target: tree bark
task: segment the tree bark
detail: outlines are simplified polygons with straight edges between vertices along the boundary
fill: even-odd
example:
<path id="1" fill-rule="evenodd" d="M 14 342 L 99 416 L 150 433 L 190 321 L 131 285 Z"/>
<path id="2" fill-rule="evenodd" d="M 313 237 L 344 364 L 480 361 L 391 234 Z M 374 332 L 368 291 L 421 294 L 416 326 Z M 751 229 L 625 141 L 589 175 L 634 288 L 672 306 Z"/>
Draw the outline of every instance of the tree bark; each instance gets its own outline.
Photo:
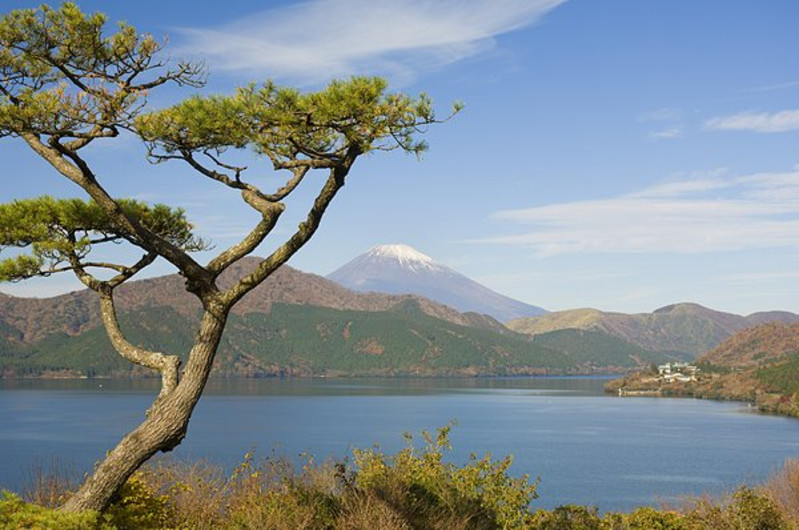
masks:
<path id="1" fill-rule="evenodd" d="M 190 417 L 207 381 L 227 316 L 227 311 L 206 311 L 202 318 L 197 337 L 181 380 L 171 393 L 159 396 L 151 408 L 145 421 L 125 436 L 88 478 L 76 493 L 60 508 L 64 511 L 102 510 L 110 504 L 115 493 L 140 466 L 156 453 L 170 451 L 180 443 L 186 434 Z"/>

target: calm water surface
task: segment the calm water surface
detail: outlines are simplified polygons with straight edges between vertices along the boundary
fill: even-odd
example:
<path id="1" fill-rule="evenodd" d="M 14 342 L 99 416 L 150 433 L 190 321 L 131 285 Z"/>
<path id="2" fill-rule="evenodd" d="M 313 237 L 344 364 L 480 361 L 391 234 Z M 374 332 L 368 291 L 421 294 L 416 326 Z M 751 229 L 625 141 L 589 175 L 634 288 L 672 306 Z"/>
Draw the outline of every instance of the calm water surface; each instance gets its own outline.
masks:
<path id="1" fill-rule="evenodd" d="M 249 449 L 265 456 L 273 450 L 292 458 L 307 450 L 319 457 L 344 457 L 354 447 L 368 447 L 378 442 L 388 452 L 403 447 L 402 433 L 439 428 L 454 419 L 458 421 L 452 435 L 454 460 L 465 461 L 470 452 L 515 455 L 512 471 L 541 478 L 536 506 L 551 507 L 566 503 L 594 504 L 603 510 L 628 510 L 638 505 L 672 501 L 691 493 L 722 493 L 744 482 L 756 484 L 782 465 L 786 458 L 799 457 L 799 420 L 753 414 L 742 404 L 687 399 L 621 398 L 602 394 L 602 378 L 510 378 L 506 379 L 393 379 L 233 380 L 211 381 L 193 416 L 186 440 L 173 453 L 177 459 L 204 459 L 232 468 Z M 47 466 L 54 459 L 75 473 L 84 473 L 131 428 L 137 425 L 156 392 L 156 381 L 1 381 L 0 386 L 0 486 L 20 490 L 37 464 Z"/>

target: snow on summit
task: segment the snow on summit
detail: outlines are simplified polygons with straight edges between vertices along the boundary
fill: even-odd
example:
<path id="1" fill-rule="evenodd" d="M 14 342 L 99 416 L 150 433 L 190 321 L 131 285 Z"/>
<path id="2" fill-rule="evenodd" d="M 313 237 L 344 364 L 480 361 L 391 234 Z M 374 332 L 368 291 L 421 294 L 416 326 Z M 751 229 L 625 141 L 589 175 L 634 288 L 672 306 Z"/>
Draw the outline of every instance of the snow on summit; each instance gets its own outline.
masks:
<path id="1" fill-rule="evenodd" d="M 366 253 L 370 258 L 385 259 L 394 259 L 398 261 L 400 265 L 414 270 L 418 268 L 435 269 L 443 269 L 444 267 L 437 263 L 430 257 L 407 245 L 399 244 L 391 245 L 379 245 L 372 248 Z"/>

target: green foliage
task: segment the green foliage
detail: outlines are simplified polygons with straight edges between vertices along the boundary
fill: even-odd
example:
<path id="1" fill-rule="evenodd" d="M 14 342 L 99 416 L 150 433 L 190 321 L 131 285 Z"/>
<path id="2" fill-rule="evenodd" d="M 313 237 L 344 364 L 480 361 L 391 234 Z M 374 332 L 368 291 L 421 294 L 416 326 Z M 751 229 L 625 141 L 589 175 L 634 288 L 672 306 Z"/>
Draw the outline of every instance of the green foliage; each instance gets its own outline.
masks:
<path id="1" fill-rule="evenodd" d="M 799 393 L 799 353 L 794 353 L 785 361 L 765 367 L 756 371 L 755 376 L 769 390 L 778 392 L 784 395 Z"/>
<path id="2" fill-rule="evenodd" d="M 778 506 L 765 494 L 742 485 L 732 496 L 720 503 L 715 503 L 705 499 L 700 500 L 689 510 L 685 513 L 684 528 L 692 530 L 696 529 L 753 530 L 787 530 L 790 526 L 783 516 Z"/>
<path id="3" fill-rule="evenodd" d="M 8 492 L 2 492 L 0 499 L 0 529 L 15 530 L 25 528 L 44 530 L 115 530 L 114 526 L 96 512 L 64 513 L 32 504 L 26 503 L 16 496 Z"/>
<path id="4" fill-rule="evenodd" d="M 444 520 L 457 516 L 470 520 L 471 528 L 522 528 L 528 514 L 529 503 L 536 498 L 536 483 L 530 483 L 527 475 L 517 478 L 510 477 L 507 472 L 512 460 L 510 456 L 500 461 L 493 461 L 489 454 L 479 459 L 473 454 L 469 463 L 461 467 L 444 461 L 444 452 L 451 448 L 449 441 L 450 426 L 438 430 L 436 438 L 426 432 L 421 433 L 426 444 L 421 448 L 415 448 L 411 435 L 407 435 L 408 446 L 394 455 L 386 455 L 378 449 L 354 450 L 354 484 L 358 489 L 373 492 L 387 504 L 397 507 L 400 513 L 406 514 L 412 527 L 424 527 L 424 521 L 434 519 Z"/>
<path id="5" fill-rule="evenodd" d="M 229 477 L 207 466 L 195 464 L 188 467 L 165 463 L 134 476 L 105 515 L 108 521 L 120 528 L 155 528 L 159 527 L 203 529 L 381 529 L 475 529 L 524 528 L 528 504 L 535 495 L 535 486 L 528 483 L 527 478 L 513 479 L 507 475 L 509 459 L 496 462 L 487 457 L 459 466 L 444 462 L 443 453 L 449 446 L 449 427 L 440 430 L 436 438 L 424 432 L 425 447 L 414 450 L 409 438 L 409 447 L 393 456 L 384 455 L 375 449 L 357 452 L 353 463 L 316 462 L 307 454 L 301 470 L 282 458 L 268 457 L 256 466 L 250 453 Z"/>
<path id="6" fill-rule="evenodd" d="M 252 85 L 240 89 L 232 96 L 192 97 L 170 108 L 138 116 L 135 127 L 143 138 L 151 143 L 154 150 L 162 149 L 167 155 L 181 150 L 198 151 L 210 149 L 241 148 L 249 146 L 278 164 L 296 159 L 298 154 L 320 158 L 343 156 L 346 149 L 354 146 L 361 154 L 375 149 L 384 150 L 400 149 L 419 154 L 426 148 L 425 143 L 414 138 L 421 125 L 436 121 L 431 102 L 424 93 L 415 99 L 403 94 L 388 93 L 386 80 L 376 77 L 354 77 L 348 80 L 335 80 L 319 92 L 302 93 L 294 88 L 279 87 L 270 81 L 259 87 Z M 456 105 L 454 112 L 462 108 Z"/>
<path id="7" fill-rule="evenodd" d="M 743 530 L 778 530 L 787 527 L 778 508 L 767 496 L 746 487 L 742 487 L 737 490 L 733 496 L 732 502 L 728 509 L 728 515 L 732 528 Z"/>
<path id="8" fill-rule="evenodd" d="M 687 530 L 692 528 L 690 521 L 686 520 L 684 515 L 676 512 L 660 510 L 649 507 L 641 507 L 628 514 L 608 514 L 603 521 L 603 529 L 614 530 Z"/>
<path id="9" fill-rule="evenodd" d="M 557 507 L 551 511 L 543 510 L 537 510 L 532 516 L 528 528 L 544 530 L 600 530 L 601 520 L 597 514 L 597 509 L 594 507 L 588 507 L 576 505 L 565 505 Z"/>
<path id="10" fill-rule="evenodd" d="M 83 138 L 99 133 L 103 136 L 117 136 L 115 127 L 128 124 L 144 105 L 142 99 L 149 89 L 169 80 L 182 84 L 199 85 L 202 81 L 199 67 L 183 64 L 155 79 L 139 80 L 141 75 L 164 66 L 156 57 L 161 47 L 150 35 L 138 33 L 135 28 L 123 23 L 118 24 L 117 31 L 108 36 L 102 34 L 107 19 L 102 13 L 83 14 L 75 3 L 65 2 L 57 10 L 43 4 L 39 9 L 24 9 L 11 11 L 0 19 L 0 70 L 3 90 L 0 96 L 0 135 L 32 133 Z"/>
<path id="11" fill-rule="evenodd" d="M 646 350 L 622 339 L 601 331 L 574 329 L 563 329 L 545 333 L 539 334 L 534 337 L 534 343 L 559 351 L 565 352 L 575 365 L 590 365 L 598 367 L 633 367 L 638 366 L 642 363 L 657 363 L 672 359 L 671 355 Z M 681 360 L 689 357 L 683 354 L 676 357 Z"/>
<path id="12" fill-rule="evenodd" d="M 104 327 L 96 327 L 74 337 L 61 333 L 52 335 L 31 345 L 20 345 L 13 343 L 7 354 L 0 356 L 0 368 L 13 369 L 18 373 L 33 373 L 51 370 L 76 370 L 86 375 L 129 375 L 133 365 L 120 356 L 112 346 Z M 195 323 L 168 308 L 153 308 L 146 311 L 134 311 L 120 316 L 121 326 L 129 340 L 142 347 L 184 356 L 191 346 L 195 330 Z M 71 324 L 76 329 L 82 322 L 78 320 Z M 3 351 L 3 342 L 0 338 L 0 355 Z"/>
<path id="13" fill-rule="evenodd" d="M 331 309 L 309 306 L 275 304 L 269 314 L 253 313 L 231 321 L 225 335 L 229 344 L 238 346 L 239 351 L 285 366 L 307 367 L 311 372 L 341 371 L 353 374 L 411 374 L 456 373 L 469 370 L 486 373 L 510 373 L 523 367 L 538 367 L 543 370 L 567 369 L 573 365 L 562 353 L 538 346 L 520 338 L 501 335 L 492 331 L 456 325 L 432 317 L 421 312 L 371 312 Z M 246 350 L 240 347 L 248 340 L 255 346 Z"/>
<path id="14" fill-rule="evenodd" d="M 172 517 L 166 495 L 159 495 L 154 492 L 152 487 L 142 472 L 137 472 L 124 484 L 116 494 L 111 504 L 104 512 L 105 519 L 120 530 L 133 530 L 160 529 L 168 527 Z"/>
<path id="15" fill-rule="evenodd" d="M 139 244 L 137 238 L 121 229 L 109 216 L 106 211 L 94 202 L 77 199 L 57 199 L 45 196 L 0 205 L 0 250 L 10 247 L 30 248 L 31 254 L 23 254 L 0 261 L 0 281 L 13 281 L 39 275 L 47 275 L 73 266 L 72 260 L 81 260 L 89 254 L 93 245 L 124 240 Z M 119 200 L 119 206 L 129 219 L 134 219 L 153 233 L 185 250 L 192 251 L 204 248 L 204 243 L 192 235 L 192 225 L 186 220 L 182 209 L 174 209 L 162 204 L 150 205 L 134 200 Z"/>

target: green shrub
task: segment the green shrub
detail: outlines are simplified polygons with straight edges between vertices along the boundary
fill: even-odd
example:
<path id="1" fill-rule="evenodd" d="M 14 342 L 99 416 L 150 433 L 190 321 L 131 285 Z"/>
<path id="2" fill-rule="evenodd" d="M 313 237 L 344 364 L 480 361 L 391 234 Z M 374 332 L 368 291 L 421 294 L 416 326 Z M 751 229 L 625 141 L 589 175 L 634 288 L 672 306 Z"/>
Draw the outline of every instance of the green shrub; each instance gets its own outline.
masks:
<path id="1" fill-rule="evenodd" d="M 411 435 L 406 435 L 407 446 L 395 455 L 386 455 L 378 449 L 355 450 L 352 483 L 360 492 L 366 492 L 385 503 L 401 514 L 413 528 L 431 528 L 432 521 L 443 528 L 452 528 L 455 520 L 468 521 L 468 528 L 522 528 L 529 517 L 529 503 L 536 498 L 536 483 L 530 483 L 527 475 L 517 478 L 510 477 L 507 472 L 512 461 L 510 457 L 495 462 L 488 454 L 482 458 L 472 455 L 468 464 L 461 467 L 444 461 L 444 452 L 451 449 L 449 438 L 451 425 L 438 430 L 436 438 L 426 431 L 421 434 L 426 444 L 420 449 L 415 448 Z"/>
<path id="2" fill-rule="evenodd" d="M 157 495 L 147 478 L 147 472 L 138 471 L 125 483 L 113 499 L 111 504 L 104 512 L 105 517 L 119 530 L 135 530 L 162 529 L 170 526 L 171 516 L 167 495 Z"/>
<path id="3" fill-rule="evenodd" d="M 660 510 L 649 507 L 641 507 L 628 514 L 609 514 L 604 518 L 602 529 L 605 530 L 687 530 L 695 528 L 691 526 L 682 514 L 670 511 Z"/>
<path id="4" fill-rule="evenodd" d="M 87 511 L 80 513 L 64 513 L 37 505 L 26 503 L 17 496 L 8 492 L 3 492 L 0 498 L 0 527 L 4 530 L 15 530 L 25 528 L 41 530 L 114 530 L 116 527 L 108 523 L 107 519 L 96 512 Z"/>
<path id="5" fill-rule="evenodd" d="M 537 510 L 533 515 L 529 523 L 529 528 L 539 530 L 600 530 L 601 520 L 597 514 L 597 507 L 588 507 L 576 505 L 562 505 L 550 511 L 544 510 Z"/>
<path id="6" fill-rule="evenodd" d="M 493 460 L 489 455 L 479 458 L 473 455 L 464 466 L 446 462 L 451 425 L 438 430 L 436 437 L 422 431 L 423 447 L 416 448 L 413 437 L 406 435 L 407 447 L 389 456 L 377 448 L 354 451 L 354 461 L 317 463 L 308 455 L 300 469 L 285 458 L 272 456 L 255 465 L 251 454 L 228 476 L 220 468 L 201 463 L 187 464 L 161 463 L 133 474 L 103 515 L 94 513 L 66 514 L 26 502 L 7 492 L 0 499 L 0 530 L 22 528 L 112 530 L 167 528 L 201 530 L 231 529 L 312 530 L 501 530 L 779 530 L 799 527 L 799 462 L 788 461 L 784 472 L 772 478 L 761 491 L 743 487 L 720 501 L 704 497 L 689 501 L 677 511 L 642 507 L 630 513 L 609 513 L 600 518 L 595 507 L 571 505 L 530 513 L 530 503 L 537 497 L 536 486 L 528 477 L 514 478 L 508 475 L 511 459 Z M 46 486 L 40 497 L 45 503 L 60 497 L 62 489 Z"/>
<path id="7" fill-rule="evenodd" d="M 788 528 L 777 506 L 766 495 L 758 493 L 748 487 L 743 487 L 737 490 L 728 509 L 729 515 L 733 528 L 743 530 L 775 530 Z"/>
<path id="8" fill-rule="evenodd" d="M 780 530 L 790 528 L 776 504 L 765 494 L 744 486 L 740 488 L 724 502 L 716 503 L 703 498 L 686 512 L 686 521 L 689 529 L 714 530 Z"/>

